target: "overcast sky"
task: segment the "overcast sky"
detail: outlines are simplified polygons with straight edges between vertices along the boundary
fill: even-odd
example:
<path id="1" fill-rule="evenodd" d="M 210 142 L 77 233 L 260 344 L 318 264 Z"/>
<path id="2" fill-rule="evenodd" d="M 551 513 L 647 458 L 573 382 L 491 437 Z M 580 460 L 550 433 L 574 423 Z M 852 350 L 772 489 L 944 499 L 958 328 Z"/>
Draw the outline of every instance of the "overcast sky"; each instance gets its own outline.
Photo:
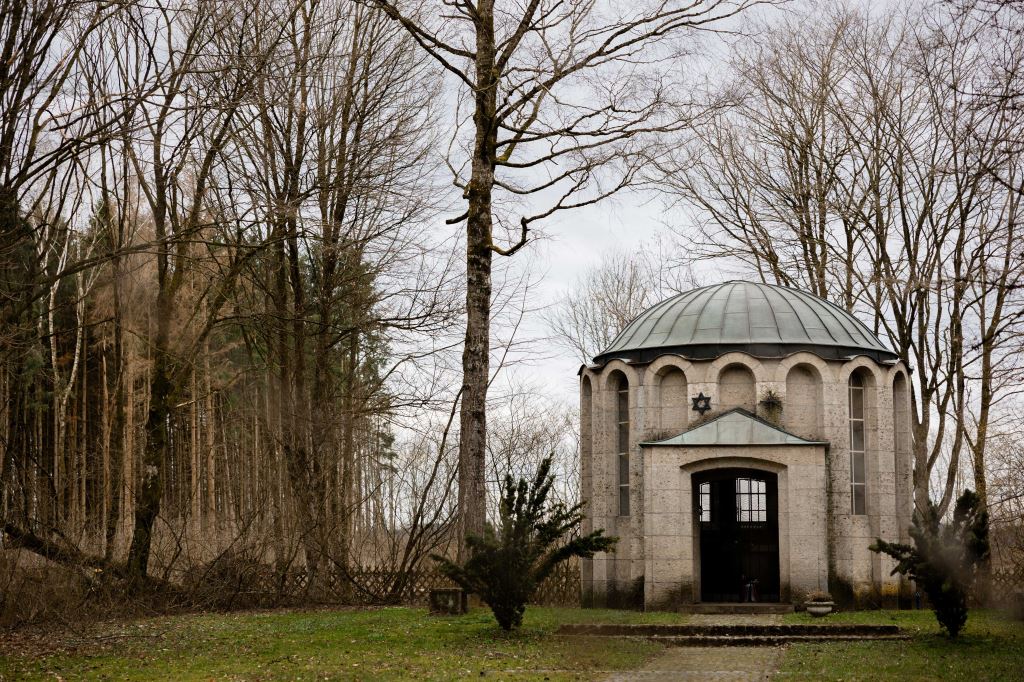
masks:
<path id="1" fill-rule="evenodd" d="M 675 241 L 672 230 L 688 231 L 689 219 L 682 210 L 665 213 L 664 203 L 655 196 L 623 193 L 600 205 L 556 214 L 543 222 L 538 239 L 513 258 L 520 259 L 513 267 L 528 267 L 535 284 L 529 295 L 531 305 L 540 307 L 554 303 L 587 271 L 599 265 L 602 257 L 614 249 L 631 250 L 659 235 L 667 247 Z M 540 340 L 532 344 L 529 363 L 516 366 L 494 385 L 496 391 L 515 377 L 525 381 L 546 394 L 575 406 L 578 401 L 578 358 L 570 351 L 551 341 Z M 723 78 L 727 68 L 726 63 L 733 44 L 744 39 L 734 36 L 728 39 L 707 41 L 699 69 L 712 82 Z M 796 0 L 780 8 L 770 8 L 748 14 L 744 27 L 749 31 L 753 25 L 767 25 L 785 13 L 798 16 L 814 11 L 814 6 L 825 4 L 807 0 Z M 518 333 L 518 339 L 540 339 L 548 333 L 540 313 L 530 312 Z M 702 282 L 711 284 L 736 278 L 736 272 L 727 272 L 717 266 L 706 268 L 700 277 Z M 889 2 L 863 2 L 872 11 L 888 7 Z M 499 257 L 494 264 L 500 268 Z"/>
<path id="2" fill-rule="evenodd" d="M 599 205 L 554 214 L 539 227 L 540 238 L 513 258 L 522 260 L 513 266 L 529 268 L 535 285 L 530 294 L 530 304 L 539 307 L 554 303 L 587 271 L 599 265 L 603 256 L 616 249 L 631 250 L 660 235 L 667 246 L 673 242 L 671 228 L 687 230 L 688 220 L 682 210 L 666 214 L 663 202 L 656 196 L 624 192 Z M 498 391 L 511 380 L 519 379 L 527 382 L 553 398 L 566 401 L 574 407 L 578 402 L 578 380 L 579 358 L 553 341 L 533 342 L 528 364 L 519 364 L 495 383 L 494 390 Z M 745 40 L 737 36 L 707 39 L 695 60 L 681 67 L 694 70 L 694 79 L 708 78 L 713 83 L 724 77 L 728 56 L 735 41 Z M 815 2 L 806 0 L 796 0 L 785 5 L 785 9 L 760 8 L 748 13 L 743 25 L 748 32 L 754 24 L 763 24 L 784 13 L 810 12 Z M 548 332 L 540 313 L 530 312 L 518 333 L 518 338 L 542 339 Z M 708 271 L 705 275 L 708 285 L 734 277 L 726 272 Z M 500 267 L 500 258 L 496 257 L 495 266 Z"/>
<path id="3" fill-rule="evenodd" d="M 604 204 L 561 214 L 545 224 L 543 236 L 529 249 L 514 257 L 530 261 L 521 265 L 529 268 L 536 283 L 530 295 L 531 303 L 536 302 L 538 308 L 555 303 L 587 271 L 598 266 L 603 255 L 617 249 L 630 250 L 658 235 L 670 235 L 663 221 L 661 207 L 636 195 L 624 195 Z M 553 398 L 566 401 L 573 406 L 578 400 L 578 370 L 581 363 L 574 353 L 554 342 L 542 339 L 549 333 L 539 311 L 530 311 L 519 333 L 521 338 L 538 339 L 530 345 L 535 349 L 526 362 L 511 370 L 512 375 L 542 390 Z"/>

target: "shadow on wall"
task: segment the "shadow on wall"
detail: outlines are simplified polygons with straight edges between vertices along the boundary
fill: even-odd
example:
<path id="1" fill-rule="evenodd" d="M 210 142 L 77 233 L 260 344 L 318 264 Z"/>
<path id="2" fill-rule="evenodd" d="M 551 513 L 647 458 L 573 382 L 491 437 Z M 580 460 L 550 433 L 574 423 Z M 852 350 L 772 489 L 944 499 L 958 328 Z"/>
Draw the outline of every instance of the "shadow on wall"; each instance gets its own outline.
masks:
<path id="1" fill-rule="evenodd" d="M 655 601 L 644 610 L 650 611 L 678 611 L 685 605 L 693 603 L 693 585 L 687 582 L 671 590 L 660 599 Z"/>
<path id="2" fill-rule="evenodd" d="M 874 610 L 884 608 L 892 608 L 904 610 L 915 608 L 913 594 L 908 585 L 906 589 L 902 589 L 897 593 L 884 596 L 877 585 L 864 585 L 859 587 L 852 585 L 849 581 L 830 575 L 829 582 L 829 591 L 838 608 L 848 610 Z"/>

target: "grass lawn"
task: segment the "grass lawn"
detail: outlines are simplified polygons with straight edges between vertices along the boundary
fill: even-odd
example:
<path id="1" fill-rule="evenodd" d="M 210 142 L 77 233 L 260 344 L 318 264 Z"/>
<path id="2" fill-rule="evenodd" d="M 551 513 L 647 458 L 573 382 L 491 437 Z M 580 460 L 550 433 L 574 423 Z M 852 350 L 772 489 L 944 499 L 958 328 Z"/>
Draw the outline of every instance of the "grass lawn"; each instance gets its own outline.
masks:
<path id="1" fill-rule="evenodd" d="M 590 679 L 601 670 L 631 670 L 662 650 L 659 644 L 613 639 L 596 646 L 550 635 L 560 624 L 574 622 L 678 622 L 685 617 L 673 614 L 646 614 L 624 611 L 565 609 L 532 607 L 527 610 L 523 628 L 509 635 L 499 630 L 487 608 L 478 608 L 465 617 L 429 616 L 424 609 L 403 608 L 258 612 L 169 616 L 90 628 L 88 633 L 37 638 L 23 635 L 0 636 L 0 680 L 51 679 L 209 680 L 424 679 L 482 678 L 555 680 Z"/>
<path id="2" fill-rule="evenodd" d="M 463 617 L 429 616 L 424 609 L 404 608 L 249 612 L 171 616 L 93 626 L 76 633 L 10 633 L 0 636 L 0 679 L 256 680 L 499 679 L 564 680 L 601 678 L 601 671 L 632 670 L 664 650 L 660 645 L 643 641 L 608 638 L 600 641 L 557 637 L 552 634 L 560 624 L 587 622 L 616 623 L 684 622 L 687 617 L 676 614 L 530 607 L 520 632 L 502 633 L 485 607 Z M 834 614 L 821 620 L 800 613 L 784 616 L 784 623 L 896 623 L 913 634 L 911 641 L 789 645 L 785 650 L 778 678 L 806 680 L 1024 680 L 1024 626 L 994 612 L 971 611 L 966 629 L 955 642 L 942 637 L 931 611 L 873 611 Z"/>
<path id="3" fill-rule="evenodd" d="M 894 623 L 909 631 L 914 636 L 908 641 L 841 642 L 791 645 L 786 649 L 780 671 L 781 679 L 909 680 L 1024 680 L 1024 623 L 1013 621 L 994 611 L 970 610 L 965 628 L 956 640 L 950 640 L 940 633 L 934 614 L 929 610 L 915 611 L 869 611 L 833 614 L 824 619 L 816 619 L 802 613 L 787 615 L 783 621 L 794 623 Z"/>

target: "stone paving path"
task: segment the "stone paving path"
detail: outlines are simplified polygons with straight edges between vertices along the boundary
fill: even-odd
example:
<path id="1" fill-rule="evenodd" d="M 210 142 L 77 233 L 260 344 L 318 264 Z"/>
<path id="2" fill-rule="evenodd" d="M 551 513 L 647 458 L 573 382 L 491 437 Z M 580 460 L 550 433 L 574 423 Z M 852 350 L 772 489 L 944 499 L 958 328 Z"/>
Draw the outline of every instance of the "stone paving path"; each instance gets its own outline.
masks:
<path id="1" fill-rule="evenodd" d="M 758 682 L 768 680 L 777 667 L 783 650 L 778 647 L 671 647 L 639 670 L 616 673 L 606 678 L 605 682 L 625 682 L 632 680 L 647 682 L 666 682 L 700 680 L 718 680 L 734 682 Z"/>
<path id="2" fill-rule="evenodd" d="M 770 679 L 771 674 L 777 669 L 783 651 L 781 647 L 669 647 L 661 654 L 638 670 L 617 673 L 605 678 L 605 682 L 626 682 L 632 680 L 644 682 L 664 682 L 706 680 L 738 682 L 759 682 Z M 695 624 L 718 625 L 762 625 L 782 623 L 781 615 L 710 615 L 696 614 L 691 616 L 688 622 Z"/>

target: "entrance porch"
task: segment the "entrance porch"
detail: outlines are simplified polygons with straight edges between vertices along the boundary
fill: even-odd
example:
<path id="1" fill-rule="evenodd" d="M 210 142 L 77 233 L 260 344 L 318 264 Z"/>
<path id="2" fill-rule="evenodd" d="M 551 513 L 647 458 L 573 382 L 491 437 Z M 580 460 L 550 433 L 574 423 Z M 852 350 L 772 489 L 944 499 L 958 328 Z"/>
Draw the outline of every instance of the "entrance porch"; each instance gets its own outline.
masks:
<path id="1" fill-rule="evenodd" d="M 678 609 L 692 604 L 797 603 L 809 592 L 828 588 L 828 536 L 825 443 L 804 440 L 779 429 L 739 409 L 668 440 L 644 444 L 644 602 L 647 609 Z"/>

